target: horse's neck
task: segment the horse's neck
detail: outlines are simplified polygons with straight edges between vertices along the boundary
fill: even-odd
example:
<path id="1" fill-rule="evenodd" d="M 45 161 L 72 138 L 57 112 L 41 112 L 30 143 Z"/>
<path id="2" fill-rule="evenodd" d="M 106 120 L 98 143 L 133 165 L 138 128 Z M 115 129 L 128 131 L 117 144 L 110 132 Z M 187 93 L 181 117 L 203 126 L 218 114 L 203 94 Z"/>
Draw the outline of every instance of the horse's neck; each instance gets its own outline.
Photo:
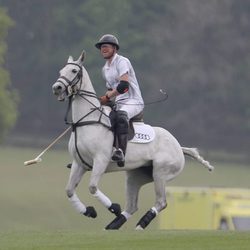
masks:
<path id="1" fill-rule="evenodd" d="M 84 90 L 90 93 L 93 93 L 93 96 L 96 94 L 92 84 L 88 76 L 88 74 L 85 79 L 83 79 L 82 87 L 82 91 L 81 95 L 83 96 L 76 95 L 72 103 L 72 118 L 73 122 L 77 122 L 78 121 L 82 118 L 87 115 L 86 119 L 82 120 L 85 121 L 94 120 L 98 119 L 98 114 L 99 113 L 95 112 L 90 113 L 93 109 L 93 108 L 101 106 L 100 105 L 100 103 L 98 99 L 94 97 L 89 96 L 84 94 Z"/>

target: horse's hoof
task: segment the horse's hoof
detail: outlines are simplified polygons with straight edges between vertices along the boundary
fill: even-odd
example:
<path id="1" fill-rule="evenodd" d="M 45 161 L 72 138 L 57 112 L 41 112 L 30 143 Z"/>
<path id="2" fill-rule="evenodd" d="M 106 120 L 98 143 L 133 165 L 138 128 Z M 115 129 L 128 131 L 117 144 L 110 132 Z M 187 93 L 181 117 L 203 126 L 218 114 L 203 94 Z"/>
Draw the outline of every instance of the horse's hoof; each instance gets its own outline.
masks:
<path id="1" fill-rule="evenodd" d="M 89 206 L 86 208 L 86 212 L 84 213 L 83 214 L 88 217 L 95 218 L 97 217 L 97 213 L 94 207 L 90 206 Z"/>
<path id="2" fill-rule="evenodd" d="M 66 168 L 67 167 L 69 169 L 71 169 L 72 164 L 71 163 L 67 164 Z"/>
<path id="3" fill-rule="evenodd" d="M 119 216 L 121 213 L 121 209 L 120 205 L 116 203 L 112 203 L 112 205 L 107 209 L 112 213 L 113 213 L 117 216 Z"/>
<path id="4" fill-rule="evenodd" d="M 127 221 L 126 217 L 122 214 L 121 214 L 113 220 L 110 224 L 105 227 L 106 230 L 117 230 Z"/>
<path id="5" fill-rule="evenodd" d="M 135 229 L 136 230 L 145 230 L 139 225 L 137 225 Z"/>

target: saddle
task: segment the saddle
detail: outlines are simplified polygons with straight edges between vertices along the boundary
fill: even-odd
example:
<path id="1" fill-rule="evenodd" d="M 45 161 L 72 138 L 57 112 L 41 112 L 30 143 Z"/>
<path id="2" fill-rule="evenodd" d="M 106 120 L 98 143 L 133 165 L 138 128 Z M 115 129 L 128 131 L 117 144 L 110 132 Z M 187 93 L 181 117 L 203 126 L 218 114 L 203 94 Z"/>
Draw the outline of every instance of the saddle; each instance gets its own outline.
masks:
<path id="1" fill-rule="evenodd" d="M 128 141 L 132 140 L 134 138 L 135 134 L 135 132 L 134 123 L 138 122 L 142 122 L 143 124 L 143 111 L 141 112 L 135 116 L 130 119 L 129 124 L 128 137 Z"/>
<path id="2" fill-rule="evenodd" d="M 128 137 L 128 142 L 133 143 L 148 143 L 154 140 L 155 136 L 155 132 L 153 128 L 149 125 L 144 123 L 143 116 L 143 111 L 137 115 L 131 118 L 129 122 Z M 109 109 L 105 111 L 107 111 L 107 115 L 108 115 L 110 111 Z M 110 121 L 112 125 L 112 121 L 110 119 Z"/>
<path id="3" fill-rule="evenodd" d="M 149 125 L 144 123 L 143 118 L 143 112 L 142 112 L 130 119 L 129 123 L 129 127 L 128 140 L 130 143 L 148 143 L 154 140 L 155 136 L 155 132 L 153 128 Z"/>

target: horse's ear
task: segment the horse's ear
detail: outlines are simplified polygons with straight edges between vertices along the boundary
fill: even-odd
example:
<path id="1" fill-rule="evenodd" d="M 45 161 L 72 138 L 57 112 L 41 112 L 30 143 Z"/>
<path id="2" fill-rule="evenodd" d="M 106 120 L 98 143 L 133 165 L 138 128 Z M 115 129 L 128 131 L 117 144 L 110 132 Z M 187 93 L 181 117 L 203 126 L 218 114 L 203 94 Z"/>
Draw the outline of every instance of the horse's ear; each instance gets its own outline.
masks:
<path id="1" fill-rule="evenodd" d="M 78 62 L 82 64 L 83 64 L 84 58 L 85 60 L 86 52 L 83 50 L 79 58 L 78 57 Z"/>
<path id="2" fill-rule="evenodd" d="M 67 63 L 72 63 L 73 61 L 73 57 L 71 56 L 69 56 Z"/>

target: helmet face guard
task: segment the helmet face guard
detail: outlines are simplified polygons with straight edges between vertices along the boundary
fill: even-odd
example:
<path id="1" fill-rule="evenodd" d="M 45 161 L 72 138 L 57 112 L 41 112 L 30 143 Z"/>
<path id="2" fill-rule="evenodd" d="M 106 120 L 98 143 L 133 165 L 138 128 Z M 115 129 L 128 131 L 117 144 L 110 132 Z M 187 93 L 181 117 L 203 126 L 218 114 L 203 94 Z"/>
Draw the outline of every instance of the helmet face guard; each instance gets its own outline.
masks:
<path id="1" fill-rule="evenodd" d="M 110 44 L 116 47 L 117 50 L 119 50 L 120 46 L 119 48 L 119 43 L 117 38 L 114 36 L 110 34 L 105 34 L 107 35 L 104 35 L 100 38 L 98 43 L 95 44 L 95 47 L 98 49 L 100 49 L 103 44 Z"/>

